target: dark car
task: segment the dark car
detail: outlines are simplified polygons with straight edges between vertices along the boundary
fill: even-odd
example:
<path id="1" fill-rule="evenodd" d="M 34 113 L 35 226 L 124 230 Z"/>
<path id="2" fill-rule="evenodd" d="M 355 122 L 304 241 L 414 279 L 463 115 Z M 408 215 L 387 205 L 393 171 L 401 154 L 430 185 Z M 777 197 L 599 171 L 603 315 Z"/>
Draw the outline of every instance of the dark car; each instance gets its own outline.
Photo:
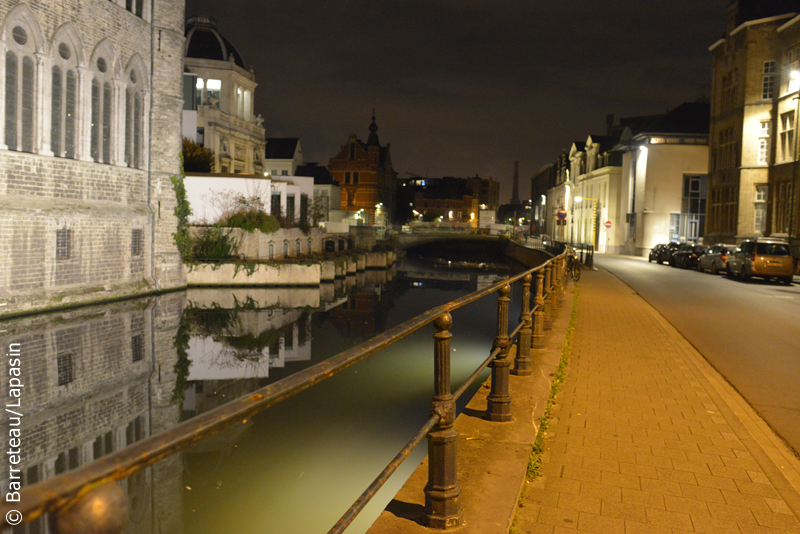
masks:
<path id="1" fill-rule="evenodd" d="M 680 246 L 680 244 L 676 242 L 672 242 L 667 244 L 660 250 L 656 259 L 657 263 L 662 264 L 664 261 L 669 263 L 672 255 Z"/>
<path id="2" fill-rule="evenodd" d="M 698 258 L 706 252 L 707 248 L 701 245 L 683 244 L 674 252 L 670 259 L 670 264 L 674 267 L 681 267 L 685 269 L 695 268 L 697 264 Z"/>
<path id="3" fill-rule="evenodd" d="M 657 261 L 660 252 L 665 246 L 666 248 L 666 244 L 656 244 L 651 250 L 648 257 L 648 261 L 650 262 Z"/>

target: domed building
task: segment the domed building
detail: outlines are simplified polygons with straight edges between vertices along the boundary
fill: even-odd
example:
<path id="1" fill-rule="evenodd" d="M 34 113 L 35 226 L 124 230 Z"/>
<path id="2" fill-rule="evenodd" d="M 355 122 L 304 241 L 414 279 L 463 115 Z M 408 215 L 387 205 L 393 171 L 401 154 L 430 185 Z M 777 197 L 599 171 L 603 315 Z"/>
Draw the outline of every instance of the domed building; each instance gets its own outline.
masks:
<path id="1" fill-rule="evenodd" d="M 212 150 L 215 155 L 213 173 L 263 173 L 263 162 L 265 134 L 261 118 L 254 116 L 254 92 L 257 85 L 252 68 L 246 68 L 242 56 L 232 43 L 219 33 L 215 19 L 204 17 L 196 17 L 188 20 L 185 27 L 184 64 L 184 94 L 183 135 Z"/>

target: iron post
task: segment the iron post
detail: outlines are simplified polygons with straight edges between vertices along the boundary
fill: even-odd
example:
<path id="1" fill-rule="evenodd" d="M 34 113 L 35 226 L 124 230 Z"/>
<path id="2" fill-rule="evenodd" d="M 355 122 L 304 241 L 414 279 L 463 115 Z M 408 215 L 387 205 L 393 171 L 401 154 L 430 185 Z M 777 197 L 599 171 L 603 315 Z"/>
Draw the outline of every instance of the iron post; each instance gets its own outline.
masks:
<path id="1" fill-rule="evenodd" d="M 424 490 L 425 496 L 425 513 L 428 526 L 437 529 L 448 529 L 461 524 L 463 516 L 459 498 L 461 490 L 457 480 L 457 470 L 456 449 L 458 433 L 453 427 L 455 422 L 455 401 L 450 388 L 450 340 L 453 335 L 448 331 L 452 325 L 452 316 L 448 313 L 444 313 L 435 320 L 434 325 L 437 331 L 434 335 L 434 393 L 430 407 L 431 415 L 439 415 L 439 421 L 428 434 L 428 482 Z"/>
<path id="2" fill-rule="evenodd" d="M 545 275 L 544 286 L 545 290 L 544 297 L 544 319 L 543 323 L 545 332 L 551 331 L 553 322 L 552 313 L 552 262 L 545 267 Z"/>
<path id="3" fill-rule="evenodd" d="M 519 319 L 522 324 L 519 334 L 517 353 L 511 373 L 520 376 L 526 376 L 531 374 L 530 357 L 532 327 L 530 305 L 530 291 L 532 276 L 529 274 L 524 277 L 523 283 L 522 311 Z"/>
<path id="4" fill-rule="evenodd" d="M 533 341 L 532 345 L 534 349 L 540 349 L 544 348 L 544 331 L 543 327 L 545 303 L 544 298 L 544 272 L 540 269 L 537 273 L 537 286 L 535 300 L 534 322 L 533 335 Z"/>
<path id="5" fill-rule="evenodd" d="M 508 358 L 510 346 L 510 339 L 508 335 L 508 314 L 510 286 L 507 284 L 499 289 L 497 324 L 497 333 L 492 350 L 497 348 L 501 349 L 492 362 L 491 391 L 487 399 L 486 419 L 492 421 L 511 421 L 511 398 L 509 394 L 509 374 L 510 362 Z"/>

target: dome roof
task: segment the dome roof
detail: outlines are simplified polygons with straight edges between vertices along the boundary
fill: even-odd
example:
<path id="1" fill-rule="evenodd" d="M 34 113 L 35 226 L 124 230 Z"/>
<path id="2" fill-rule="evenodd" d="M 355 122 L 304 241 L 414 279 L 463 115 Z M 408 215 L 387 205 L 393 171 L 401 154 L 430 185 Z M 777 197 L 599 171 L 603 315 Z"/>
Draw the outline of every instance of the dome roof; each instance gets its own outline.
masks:
<path id="1" fill-rule="evenodd" d="M 186 40 L 184 51 L 185 57 L 225 61 L 231 56 L 236 64 L 242 68 L 246 68 L 242 57 L 236 48 L 224 37 L 218 32 L 216 20 L 208 17 L 196 17 L 188 20 L 186 24 L 185 33 Z"/>

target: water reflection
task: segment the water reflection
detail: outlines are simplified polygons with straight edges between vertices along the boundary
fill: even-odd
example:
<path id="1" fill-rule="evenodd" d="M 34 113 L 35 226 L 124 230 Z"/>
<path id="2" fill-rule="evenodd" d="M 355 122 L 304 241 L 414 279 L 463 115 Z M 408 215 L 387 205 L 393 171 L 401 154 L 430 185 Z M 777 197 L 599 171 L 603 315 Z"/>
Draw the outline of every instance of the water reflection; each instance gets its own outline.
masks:
<path id="1" fill-rule="evenodd" d="M 21 344 L 24 397 L 22 477 L 25 486 L 88 463 L 336 354 L 416 315 L 496 281 L 501 273 L 427 271 L 415 263 L 395 271 L 367 271 L 314 289 L 201 289 L 0 322 L 0 345 Z M 294 398 L 121 482 L 132 503 L 129 532 L 326 532 L 426 419 L 432 386 L 432 328 L 427 328 Z M 452 385 L 458 386 L 487 355 L 494 332 L 495 301 L 489 298 L 454 313 Z M 421 446 L 347 532 L 364 532 L 426 453 Z M 45 520 L 16 526 L 12 532 L 50 532 Z M 0 394 L 8 396 L 8 384 L 0 380 Z M 2 472 L 2 482 L 8 487 L 8 471 Z M 0 432 L 8 432 L 6 420 Z"/>

